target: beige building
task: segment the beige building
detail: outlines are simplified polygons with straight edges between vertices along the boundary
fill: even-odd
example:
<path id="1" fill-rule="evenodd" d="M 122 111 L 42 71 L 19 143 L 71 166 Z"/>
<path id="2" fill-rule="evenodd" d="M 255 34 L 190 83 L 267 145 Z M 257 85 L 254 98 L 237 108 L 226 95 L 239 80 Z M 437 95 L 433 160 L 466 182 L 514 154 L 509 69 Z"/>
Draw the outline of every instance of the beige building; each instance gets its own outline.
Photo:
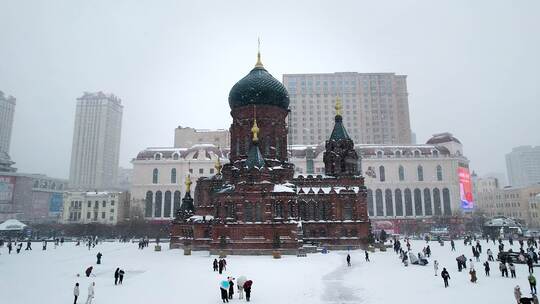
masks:
<path id="1" fill-rule="evenodd" d="M 449 133 L 436 134 L 426 144 L 410 145 L 371 145 L 357 144 L 354 148 L 361 157 L 361 166 L 362 174 L 365 178 L 365 184 L 368 189 L 368 213 L 371 219 L 393 219 L 426 218 L 434 216 L 459 214 L 461 211 L 460 186 L 458 172 L 458 168 L 468 168 L 469 160 L 464 156 L 461 143 Z M 296 175 L 324 175 L 323 145 L 312 145 L 310 146 L 292 146 L 292 161 L 295 165 Z"/>
<path id="2" fill-rule="evenodd" d="M 483 179 L 479 178 L 476 182 L 476 200 L 477 208 L 483 212 L 489 217 L 503 216 L 517 219 L 524 223 L 530 227 L 538 228 L 540 219 L 538 218 L 539 214 L 537 197 L 540 192 L 540 185 L 534 185 L 522 187 L 510 187 L 500 188 L 496 179 L 490 178 Z"/>
<path id="3" fill-rule="evenodd" d="M 114 187 L 117 181 L 118 168 L 123 107 L 120 99 L 111 94 L 105 94 L 101 92 L 93 93 L 86 92 L 83 96 L 77 99 L 75 122 L 72 149 L 69 185 L 71 189 L 80 190 L 110 189 Z"/>
<path id="4" fill-rule="evenodd" d="M 223 163 L 228 162 L 228 149 L 223 149 L 212 144 L 200 144 L 187 148 L 148 148 L 142 151 L 132 160 L 133 170 L 131 188 L 132 204 L 143 210 L 144 218 L 148 220 L 169 220 L 173 218 L 176 210 L 180 207 L 181 201 L 186 191 L 185 182 L 188 174 L 193 182 L 191 189 L 195 189 L 197 178 L 205 176 L 213 176 L 216 172 L 215 165 L 218 158 Z"/>
<path id="5" fill-rule="evenodd" d="M 330 135 L 334 122 L 334 107 L 336 98 L 340 97 L 343 104 L 343 122 L 349 134 L 355 143 L 374 144 L 412 144 L 411 134 L 406 76 L 392 73 L 366 73 L 347 72 L 343 73 L 305 74 L 283 74 L 283 82 L 289 93 L 290 100 L 289 129 L 289 144 L 298 145 L 323 143 Z"/>
<path id="6" fill-rule="evenodd" d="M 188 127 L 182 127 L 180 126 L 175 129 L 174 148 L 189 148 L 195 145 L 206 144 L 211 144 L 217 147 L 229 147 L 230 143 L 230 135 L 229 130 L 221 129 L 212 130 L 208 129 L 196 129 Z"/>
<path id="7" fill-rule="evenodd" d="M 63 209 L 61 222 L 65 224 L 82 224 L 97 223 L 114 225 L 128 218 L 130 209 L 129 194 L 126 192 L 92 192 L 70 191 L 64 193 Z"/>

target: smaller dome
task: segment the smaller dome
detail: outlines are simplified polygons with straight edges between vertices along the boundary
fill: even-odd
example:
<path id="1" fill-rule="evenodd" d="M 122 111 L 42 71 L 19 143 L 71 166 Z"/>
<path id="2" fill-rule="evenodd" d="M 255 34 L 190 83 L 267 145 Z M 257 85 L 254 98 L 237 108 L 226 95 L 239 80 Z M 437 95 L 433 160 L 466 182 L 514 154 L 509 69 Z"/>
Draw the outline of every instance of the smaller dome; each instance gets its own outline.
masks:
<path id="1" fill-rule="evenodd" d="M 435 134 L 425 143 L 434 145 L 443 143 L 454 142 L 461 144 L 461 142 L 450 133 L 446 132 L 444 133 Z"/>
<path id="2" fill-rule="evenodd" d="M 280 107 L 287 110 L 289 106 L 289 95 L 284 85 L 274 77 L 261 65 L 256 67 L 250 71 L 251 72 L 235 84 L 232 88 L 229 94 L 229 103 L 231 110 L 240 107 L 248 105 L 270 105 Z"/>

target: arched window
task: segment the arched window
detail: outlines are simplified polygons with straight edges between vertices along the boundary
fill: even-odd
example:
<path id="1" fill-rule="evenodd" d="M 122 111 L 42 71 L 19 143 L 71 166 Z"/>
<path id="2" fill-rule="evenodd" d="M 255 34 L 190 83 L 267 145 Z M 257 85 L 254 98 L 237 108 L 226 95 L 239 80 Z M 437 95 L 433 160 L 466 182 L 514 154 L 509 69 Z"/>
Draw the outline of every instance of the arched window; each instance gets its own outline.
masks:
<path id="1" fill-rule="evenodd" d="M 444 215 L 450 215 L 452 214 L 451 210 L 450 197 L 449 189 L 447 188 L 443 188 L 443 199 Z"/>
<path id="2" fill-rule="evenodd" d="M 384 154 L 384 152 L 382 151 L 377 151 L 376 155 L 377 153 L 377 158 L 382 158 Z"/>
<path id="3" fill-rule="evenodd" d="M 412 198 L 412 194 L 410 189 L 406 188 L 404 191 L 405 205 L 405 215 L 407 216 L 411 216 L 413 215 Z"/>
<path id="4" fill-rule="evenodd" d="M 373 191 L 370 189 L 369 188 L 367 192 L 368 204 L 368 215 L 370 216 L 374 216 L 374 206 L 373 195 Z"/>
<path id="5" fill-rule="evenodd" d="M 379 177 L 381 182 L 384 182 L 385 180 L 385 170 L 384 166 L 380 166 L 379 169 Z"/>
<path id="6" fill-rule="evenodd" d="M 434 157 L 438 157 L 439 155 L 439 154 L 438 150 L 434 150 L 433 149 L 432 154 Z"/>
<path id="7" fill-rule="evenodd" d="M 247 203 L 245 204 L 244 205 L 244 221 L 247 222 L 253 222 L 254 217 L 253 214 L 253 206 L 251 203 Z"/>
<path id="8" fill-rule="evenodd" d="M 331 207 L 331 204 L 328 202 L 321 202 L 319 208 L 320 214 L 319 219 L 322 220 L 328 220 Z"/>
<path id="9" fill-rule="evenodd" d="M 435 215 L 442 215 L 441 200 L 440 194 L 440 190 L 438 188 L 434 188 L 433 191 L 434 210 Z"/>
<path id="10" fill-rule="evenodd" d="M 425 215 L 428 216 L 432 215 L 431 195 L 431 192 L 429 188 L 425 188 L 424 191 L 424 205 Z"/>
<path id="11" fill-rule="evenodd" d="M 400 153 L 402 152 L 398 150 L 396 151 L 395 152 L 395 156 L 396 158 L 400 158 L 402 153 Z"/>
<path id="12" fill-rule="evenodd" d="M 396 189 L 395 192 L 395 212 L 396 216 L 403 216 L 403 206 L 402 193 L 400 189 Z"/>
<path id="13" fill-rule="evenodd" d="M 306 202 L 304 201 L 300 201 L 298 205 L 298 215 L 300 219 L 305 220 L 307 219 L 307 213 Z"/>
<path id="14" fill-rule="evenodd" d="M 392 216 L 394 215 L 392 195 L 392 190 L 390 189 L 386 189 L 385 192 L 385 196 L 386 212 L 386 216 Z"/>
<path id="15" fill-rule="evenodd" d="M 154 159 L 157 160 L 161 160 L 161 154 L 160 153 L 156 153 L 155 155 L 154 153 Z"/>
<path id="16" fill-rule="evenodd" d="M 155 168 L 153 169 L 152 182 L 153 184 L 157 184 L 158 182 L 158 180 L 159 172 L 157 168 Z"/>
<path id="17" fill-rule="evenodd" d="M 171 170 L 171 184 L 176 184 L 177 182 L 177 177 L 176 170 L 177 169 L 173 168 Z"/>
<path id="18" fill-rule="evenodd" d="M 283 206 L 281 202 L 276 202 L 274 206 L 274 218 L 283 218 Z"/>
<path id="19" fill-rule="evenodd" d="M 418 181 L 424 181 L 423 171 L 423 167 L 420 165 L 418 165 L 417 170 L 417 175 Z"/>
<path id="20" fill-rule="evenodd" d="M 150 218 L 148 217 L 152 217 L 152 212 L 153 196 L 153 192 L 151 191 L 147 191 L 146 195 L 145 204 L 145 217 Z"/>
<path id="21" fill-rule="evenodd" d="M 422 216 L 422 203 L 421 190 L 419 189 L 414 189 L 414 197 L 415 215 L 418 216 Z"/>
<path id="22" fill-rule="evenodd" d="M 399 181 L 404 181 L 405 177 L 404 168 L 401 164 L 398 169 L 398 173 Z"/>
<path id="23" fill-rule="evenodd" d="M 437 179 L 438 181 L 442 181 L 443 180 L 443 176 L 442 167 L 439 165 L 437 165 L 436 170 Z"/>
<path id="24" fill-rule="evenodd" d="M 170 191 L 166 191 L 165 193 L 164 200 L 164 217 L 171 217 L 171 193 Z"/>
<path id="25" fill-rule="evenodd" d="M 352 206 L 350 202 L 345 202 L 343 208 L 343 220 L 352 220 L 353 218 L 353 210 Z"/>
<path id="26" fill-rule="evenodd" d="M 178 153 L 174 153 L 173 156 L 173 160 L 178 160 L 179 158 L 179 154 Z"/>
<path id="27" fill-rule="evenodd" d="M 175 191 L 174 194 L 173 202 L 174 206 L 174 213 L 173 215 L 174 217 L 180 208 L 181 204 L 181 195 L 180 191 Z"/>
<path id="28" fill-rule="evenodd" d="M 162 192 L 160 191 L 156 191 L 155 197 L 154 216 L 155 217 L 157 218 L 162 217 Z"/>
<path id="29" fill-rule="evenodd" d="M 255 221 L 258 222 L 262 222 L 263 220 L 261 208 L 261 204 L 256 203 L 255 206 Z"/>
<path id="30" fill-rule="evenodd" d="M 421 154 L 420 151 L 416 150 L 414 152 L 414 157 L 420 157 Z"/>
<path id="31" fill-rule="evenodd" d="M 382 216 L 384 215 L 383 210 L 383 201 L 382 190 L 378 189 L 375 192 L 376 210 L 376 215 L 378 216 Z"/>
<path id="32" fill-rule="evenodd" d="M 232 203 L 227 203 L 225 206 L 226 217 L 232 219 L 236 218 L 235 217 L 234 204 Z"/>
<path id="33" fill-rule="evenodd" d="M 288 203 L 288 207 L 289 207 L 288 212 L 289 214 L 288 213 L 289 218 L 296 218 L 297 216 L 296 207 L 294 201 L 290 200 Z"/>
<path id="34" fill-rule="evenodd" d="M 316 208 L 316 203 L 313 201 L 311 201 L 308 203 L 307 218 L 305 219 L 310 220 L 315 220 Z"/>

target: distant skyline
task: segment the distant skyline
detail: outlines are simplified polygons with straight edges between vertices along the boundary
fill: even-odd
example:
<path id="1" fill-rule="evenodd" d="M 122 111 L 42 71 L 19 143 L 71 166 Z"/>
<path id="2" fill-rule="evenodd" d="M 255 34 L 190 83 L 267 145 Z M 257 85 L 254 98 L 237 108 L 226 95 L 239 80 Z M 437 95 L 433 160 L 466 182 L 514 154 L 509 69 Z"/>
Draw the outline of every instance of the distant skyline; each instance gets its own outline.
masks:
<path id="1" fill-rule="evenodd" d="M 231 122 L 227 97 L 231 87 L 251 70 L 256 61 L 257 37 L 261 37 L 262 61 L 270 73 L 280 81 L 284 73 L 361 72 L 391 72 L 407 75 L 411 126 L 418 143 L 424 143 L 433 133 L 452 132 L 464 145 L 464 153 L 470 160 L 471 168 L 481 176 L 491 172 L 506 173 L 505 154 L 520 145 L 539 145 L 540 79 L 540 2 L 536 1 L 344 1 L 297 1 L 293 2 L 233 1 L 182 2 L 178 1 L 36 1 L 3 1 L 0 7 L 0 90 L 17 99 L 10 154 L 20 172 L 41 173 L 60 178 L 68 178 L 74 125 L 76 99 L 86 92 L 101 91 L 114 94 L 123 100 L 124 112 L 119 164 L 126 168 L 139 151 L 150 146 L 173 146 L 174 130 L 178 125 L 200 128 L 228 128 Z"/>

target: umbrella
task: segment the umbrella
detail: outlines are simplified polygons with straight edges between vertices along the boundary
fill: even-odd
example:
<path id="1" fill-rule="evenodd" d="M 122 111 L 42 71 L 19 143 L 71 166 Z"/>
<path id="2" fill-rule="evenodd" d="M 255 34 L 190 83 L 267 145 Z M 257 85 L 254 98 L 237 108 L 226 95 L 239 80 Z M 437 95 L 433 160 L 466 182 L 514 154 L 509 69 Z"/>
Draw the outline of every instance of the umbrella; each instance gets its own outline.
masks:
<path id="1" fill-rule="evenodd" d="M 229 288 L 229 282 L 227 280 L 223 280 L 220 284 L 220 288 L 227 289 Z"/>
<path id="2" fill-rule="evenodd" d="M 247 279 L 246 277 L 242 275 L 243 276 L 238 277 L 237 281 L 237 285 L 241 287 L 243 287 L 244 283 L 248 280 Z"/>

